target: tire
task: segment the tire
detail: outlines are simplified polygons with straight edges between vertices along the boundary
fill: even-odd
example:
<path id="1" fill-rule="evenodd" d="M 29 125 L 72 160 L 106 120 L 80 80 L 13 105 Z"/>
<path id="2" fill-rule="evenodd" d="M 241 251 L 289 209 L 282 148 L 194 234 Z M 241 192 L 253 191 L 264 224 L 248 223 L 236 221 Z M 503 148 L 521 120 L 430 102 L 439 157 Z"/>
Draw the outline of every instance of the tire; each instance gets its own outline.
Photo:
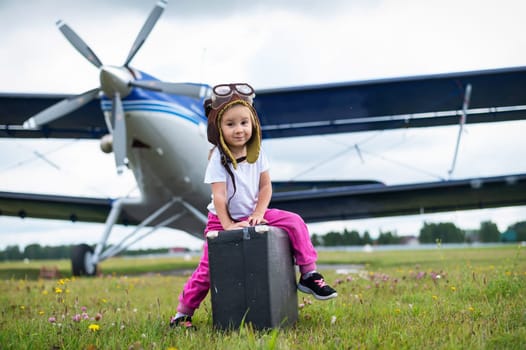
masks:
<path id="1" fill-rule="evenodd" d="M 97 265 L 90 262 L 94 251 L 92 247 L 86 244 L 80 244 L 82 245 L 77 245 L 72 248 L 71 252 L 72 272 L 73 276 L 95 276 L 97 271 Z"/>

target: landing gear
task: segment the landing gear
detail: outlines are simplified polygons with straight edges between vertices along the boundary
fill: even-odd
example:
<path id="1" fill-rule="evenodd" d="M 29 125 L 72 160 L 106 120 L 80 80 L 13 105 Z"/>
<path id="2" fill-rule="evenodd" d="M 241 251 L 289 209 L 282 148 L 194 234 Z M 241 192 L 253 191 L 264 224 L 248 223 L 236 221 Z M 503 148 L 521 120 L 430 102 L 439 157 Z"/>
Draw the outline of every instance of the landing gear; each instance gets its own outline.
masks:
<path id="1" fill-rule="evenodd" d="M 97 265 L 93 261 L 93 253 L 94 251 L 92 247 L 86 244 L 82 244 L 73 247 L 71 252 L 72 272 L 73 276 L 95 276 L 97 269 Z"/>

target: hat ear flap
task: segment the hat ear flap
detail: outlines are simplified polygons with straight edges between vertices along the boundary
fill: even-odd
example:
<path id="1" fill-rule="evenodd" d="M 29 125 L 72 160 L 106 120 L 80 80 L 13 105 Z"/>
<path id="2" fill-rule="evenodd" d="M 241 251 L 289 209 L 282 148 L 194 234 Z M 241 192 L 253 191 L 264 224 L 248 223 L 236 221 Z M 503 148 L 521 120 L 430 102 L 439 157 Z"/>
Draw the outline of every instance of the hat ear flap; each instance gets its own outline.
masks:
<path id="1" fill-rule="evenodd" d="M 261 141 L 262 137 L 261 132 L 261 128 L 256 110 L 252 106 L 248 107 L 251 109 L 253 119 L 252 120 L 252 136 L 247 145 L 247 162 L 251 163 L 255 163 L 258 159 L 261 148 Z"/>

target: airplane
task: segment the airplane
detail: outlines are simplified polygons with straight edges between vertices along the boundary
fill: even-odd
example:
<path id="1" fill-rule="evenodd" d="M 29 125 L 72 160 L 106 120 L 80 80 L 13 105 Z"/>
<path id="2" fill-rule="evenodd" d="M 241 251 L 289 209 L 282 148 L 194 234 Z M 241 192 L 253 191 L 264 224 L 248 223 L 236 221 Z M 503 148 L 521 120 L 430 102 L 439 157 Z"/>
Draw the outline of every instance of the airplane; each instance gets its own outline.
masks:
<path id="1" fill-rule="evenodd" d="M 84 243 L 74 247 L 71 255 L 73 275 L 95 276 L 99 263 L 118 254 L 158 228 L 165 227 L 177 228 L 202 239 L 206 219 L 206 206 L 210 199 L 210 188 L 202 182 L 211 145 L 207 141 L 203 102 L 212 92 L 208 84 L 164 82 L 129 65 L 165 9 L 167 2 L 160 0 L 155 5 L 121 66 L 104 65 L 87 44 L 65 22 L 57 21 L 58 28 L 75 49 L 100 71 L 100 85 L 77 96 L 57 94 L 18 94 L 0 93 L 0 138 L 55 138 L 100 139 L 102 151 L 114 154 L 116 168 L 119 173 L 127 168 L 134 174 L 140 193 L 140 197 L 94 198 L 28 193 L 0 192 L 0 215 L 106 223 L 101 238 L 94 248 Z M 526 66 L 501 69 L 399 78 L 258 90 L 254 103 L 261 120 L 263 137 L 267 139 L 367 131 L 509 121 L 526 119 Z M 389 186 L 377 181 L 274 181 L 271 206 L 299 213 L 309 223 L 337 220 L 526 205 L 526 173 L 500 176 L 429 182 Z M 115 224 L 132 225 L 131 233 L 114 246 L 106 244 Z"/>

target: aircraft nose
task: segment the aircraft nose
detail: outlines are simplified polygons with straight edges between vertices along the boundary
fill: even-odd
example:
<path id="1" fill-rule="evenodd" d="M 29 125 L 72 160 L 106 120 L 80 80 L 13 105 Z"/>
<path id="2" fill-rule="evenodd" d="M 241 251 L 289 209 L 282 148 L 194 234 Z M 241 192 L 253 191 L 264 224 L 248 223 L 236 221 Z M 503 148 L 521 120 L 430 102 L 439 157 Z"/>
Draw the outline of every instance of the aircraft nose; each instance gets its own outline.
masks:
<path id="1" fill-rule="evenodd" d="M 132 89 L 130 83 L 133 79 L 132 75 L 126 68 L 113 66 L 102 66 L 100 72 L 100 78 L 101 88 L 106 95 L 110 98 L 114 97 L 115 92 L 118 92 L 121 98 L 128 96 Z"/>

